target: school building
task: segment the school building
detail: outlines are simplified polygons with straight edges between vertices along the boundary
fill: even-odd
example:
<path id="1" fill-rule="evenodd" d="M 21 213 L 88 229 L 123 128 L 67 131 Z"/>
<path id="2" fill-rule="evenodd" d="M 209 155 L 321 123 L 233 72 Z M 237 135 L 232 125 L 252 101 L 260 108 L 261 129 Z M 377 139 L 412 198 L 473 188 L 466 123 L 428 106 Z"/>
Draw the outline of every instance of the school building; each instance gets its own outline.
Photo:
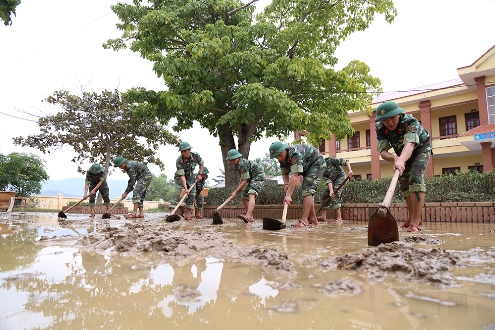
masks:
<path id="1" fill-rule="evenodd" d="M 341 141 L 336 141 L 335 136 L 322 142 L 319 149 L 325 156 L 334 155 L 338 158 L 345 158 L 350 161 L 356 179 L 376 179 L 393 175 L 393 164 L 383 160 L 378 153 L 375 127 L 376 109 L 383 101 L 394 101 L 409 114 L 414 116 L 430 134 L 433 151 L 433 155 L 426 170 L 426 175 L 431 176 L 469 170 L 483 172 L 488 172 L 493 169 L 495 162 L 495 45 L 470 65 L 456 69 L 460 78 L 413 89 L 407 92 L 400 92 L 381 96 L 373 100 L 374 113 L 370 118 L 364 112 L 350 112 L 349 116 L 356 134 Z"/>

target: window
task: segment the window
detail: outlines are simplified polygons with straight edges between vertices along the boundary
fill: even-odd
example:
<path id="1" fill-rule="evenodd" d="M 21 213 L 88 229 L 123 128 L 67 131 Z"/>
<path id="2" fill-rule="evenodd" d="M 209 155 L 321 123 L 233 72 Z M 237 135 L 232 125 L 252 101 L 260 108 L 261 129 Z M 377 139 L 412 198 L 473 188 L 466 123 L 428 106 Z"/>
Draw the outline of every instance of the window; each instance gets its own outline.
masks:
<path id="1" fill-rule="evenodd" d="M 356 149 L 360 148 L 360 132 L 356 132 L 351 138 L 348 138 L 348 149 Z"/>
<path id="2" fill-rule="evenodd" d="M 341 150 L 340 141 L 336 141 L 336 150 L 340 151 Z"/>
<path id="3" fill-rule="evenodd" d="M 319 146 L 319 151 L 321 152 L 325 152 L 325 139 L 323 139 Z"/>
<path id="4" fill-rule="evenodd" d="M 439 118 L 439 125 L 440 137 L 447 138 L 453 138 L 457 137 L 457 131 L 456 116 L 449 116 L 447 117 L 443 117 Z"/>
<path id="5" fill-rule="evenodd" d="M 495 124 L 495 86 L 490 86 L 485 89 L 486 93 L 487 106 L 488 116 L 488 123 L 491 124 Z"/>
<path id="6" fill-rule="evenodd" d="M 366 148 L 369 149 L 371 148 L 371 137 L 370 130 L 366 130 Z"/>
<path id="7" fill-rule="evenodd" d="M 366 174 L 367 180 L 372 180 L 372 174 Z"/>
<path id="8" fill-rule="evenodd" d="M 442 174 L 448 174 L 455 175 L 457 171 L 460 171 L 460 167 L 452 167 L 448 168 L 442 168 Z"/>
<path id="9" fill-rule="evenodd" d="M 483 173 L 483 165 L 475 165 L 473 166 L 468 166 L 468 170 L 471 171 L 476 172 Z"/>
<path id="10" fill-rule="evenodd" d="M 362 180 L 362 176 L 359 174 L 353 174 L 352 179 L 356 181 L 360 181 Z"/>
<path id="11" fill-rule="evenodd" d="M 468 131 L 480 125 L 479 115 L 479 111 L 473 111 L 469 113 L 466 113 L 465 115 L 466 131 Z"/>

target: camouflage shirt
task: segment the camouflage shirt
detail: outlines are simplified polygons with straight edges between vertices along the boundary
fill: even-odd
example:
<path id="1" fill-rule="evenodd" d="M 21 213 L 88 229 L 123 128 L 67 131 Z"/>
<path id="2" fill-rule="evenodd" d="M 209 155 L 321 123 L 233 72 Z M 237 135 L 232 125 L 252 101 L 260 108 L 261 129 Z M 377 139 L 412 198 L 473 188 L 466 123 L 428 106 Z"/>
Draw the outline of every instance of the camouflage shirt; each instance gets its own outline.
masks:
<path id="1" fill-rule="evenodd" d="M 102 184 L 102 188 L 106 183 L 106 179 L 104 176 L 104 172 L 94 173 L 87 171 L 86 173 L 85 184 L 90 185 L 88 186 L 95 187 L 100 181 L 104 182 Z"/>
<path id="2" fill-rule="evenodd" d="M 241 180 L 247 180 L 249 183 L 251 180 L 258 181 L 264 181 L 265 177 L 264 172 L 262 168 L 259 164 L 253 162 L 253 161 L 242 158 L 241 157 L 239 161 L 235 168 L 239 172 Z"/>
<path id="3" fill-rule="evenodd" d="M 205 183 L 205 182 L 207 179 L 206 177 L 201 180 L 196 182 L 196 187 L 195 185 L 196 191 L 196 195 L 197 197 L 200 193 L 202 189 L 203 190 Z M 196 174 L 199 175 L 199 174 L 200 173 Z"/>
<path id="4" fill-rule="evenodd" d="M 376 122 L 377 141 L 378 139 L 377 148 L 379 153 L 384 150 L 394 149 L 396 155 L 400 156 L 400 155 L 406 143 L 411 143 L 415 144 L 415 150 L 419 147 L 429 144 L 430 136 L 427 130 L 424 129 L 418 121 L 411 115 L 402 113 L 400 116 L 398 126 L 393 132 L 386 128 L 387 127 L 380 122 Z"/>
<path id="5" fill-rule="evenodd" d="M 174 179 L 179 179 L 180 176 L 184 175 L 186 179 L 186 180 L 191 178 L 194 174 L 194 170 L 196 166 L 196 164 L 200 165 L 204 165 L 204 161 L 198 153 L 192 152 L 190 153 L 190 157 L 189 159 L 185 159 L 181 156 L 178 157 L 176 161 L 176 166 L 177 170 L 175 173 Z"/>
<path id="6" fill-rule="evenodd" d="M 305 174 L 311 165 L 317 161 L 321 153 L 314 147 L 310 145 L 304 144 L 297 144 L 287 148 L 287 156 L 285 160 L 280 162 L 281 173 L 283 174 L 294 173 Z"/>
<path id="7" fill-rule="evenodd" d="M 151 175 L 151 173 L 146 165 L 142 163 L 136 161 L 128 160 L 126 165 L 126 169 L 125 170 L 129 177 L 128 184 L 126 189 L 125 192 L 131 192 L 134 188 L 136 181 L 146 175 Z"/>
<path id="8" fill-rule="evenodd" d="M 331 182 L 333 183 L 334 182 L 339 178 L 345 177 L 345 173 L 343 168 L 341 167 L 344 166 L 348 160 L 343 158 L 336 158 L 332 156 L 329 156 L 329 157 L 325 159 L 326 167 L 325 166 L 325 171 L 323 175 L 323 178 L 325 178 L 325 184 L 327 184 Z"/>

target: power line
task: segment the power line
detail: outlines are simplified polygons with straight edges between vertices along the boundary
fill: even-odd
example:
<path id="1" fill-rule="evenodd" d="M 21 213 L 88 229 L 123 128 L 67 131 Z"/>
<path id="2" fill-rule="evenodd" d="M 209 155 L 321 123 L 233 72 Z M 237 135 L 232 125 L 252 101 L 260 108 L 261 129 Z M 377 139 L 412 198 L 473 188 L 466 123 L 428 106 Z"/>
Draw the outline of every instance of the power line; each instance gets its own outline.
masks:
<path id="1" fill-rule="evenodd" d="M 0 113 L 0 114 L 14 118 L 22 120 L 36 122 L 37 124 L 37 120 L 28 119 L 15 116 L 1 112 Z"/>

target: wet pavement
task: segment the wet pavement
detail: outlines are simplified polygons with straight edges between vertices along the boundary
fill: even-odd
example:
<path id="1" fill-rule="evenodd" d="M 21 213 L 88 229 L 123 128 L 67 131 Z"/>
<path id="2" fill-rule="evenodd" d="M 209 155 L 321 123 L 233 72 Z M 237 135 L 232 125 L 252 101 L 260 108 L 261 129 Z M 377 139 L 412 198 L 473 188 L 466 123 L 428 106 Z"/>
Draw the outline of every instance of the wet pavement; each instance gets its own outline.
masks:
<path id="1" fill-rule="evenodd" d="M 213 225 L 211 219 L 168 223 L 164 221 L 166 214 L 147 214 L 144 220 L 127 220 L 118 216 L 108 220 L 70 214 L 67 221 L 59 223 L 55 213 L 0 214 L 0 329 L 140 329 L 152 327 L 186 329 L 197 327 L 204 329 L 290 329 L 297 327 L 308 329 L 397 329 L 495 329 L 495 224 L 461 223 L 425 223 L 421 234 L 400 233 L 400 241 L 374 247 L 367 247 L 367 222 L 345 222 L 341 227 L 328 222 L 306 228 L 288 228 L 278 231 L 263 231 L 261 220 L 247 224 L 238 219 L 225 219 L 223 225 Z"/>

